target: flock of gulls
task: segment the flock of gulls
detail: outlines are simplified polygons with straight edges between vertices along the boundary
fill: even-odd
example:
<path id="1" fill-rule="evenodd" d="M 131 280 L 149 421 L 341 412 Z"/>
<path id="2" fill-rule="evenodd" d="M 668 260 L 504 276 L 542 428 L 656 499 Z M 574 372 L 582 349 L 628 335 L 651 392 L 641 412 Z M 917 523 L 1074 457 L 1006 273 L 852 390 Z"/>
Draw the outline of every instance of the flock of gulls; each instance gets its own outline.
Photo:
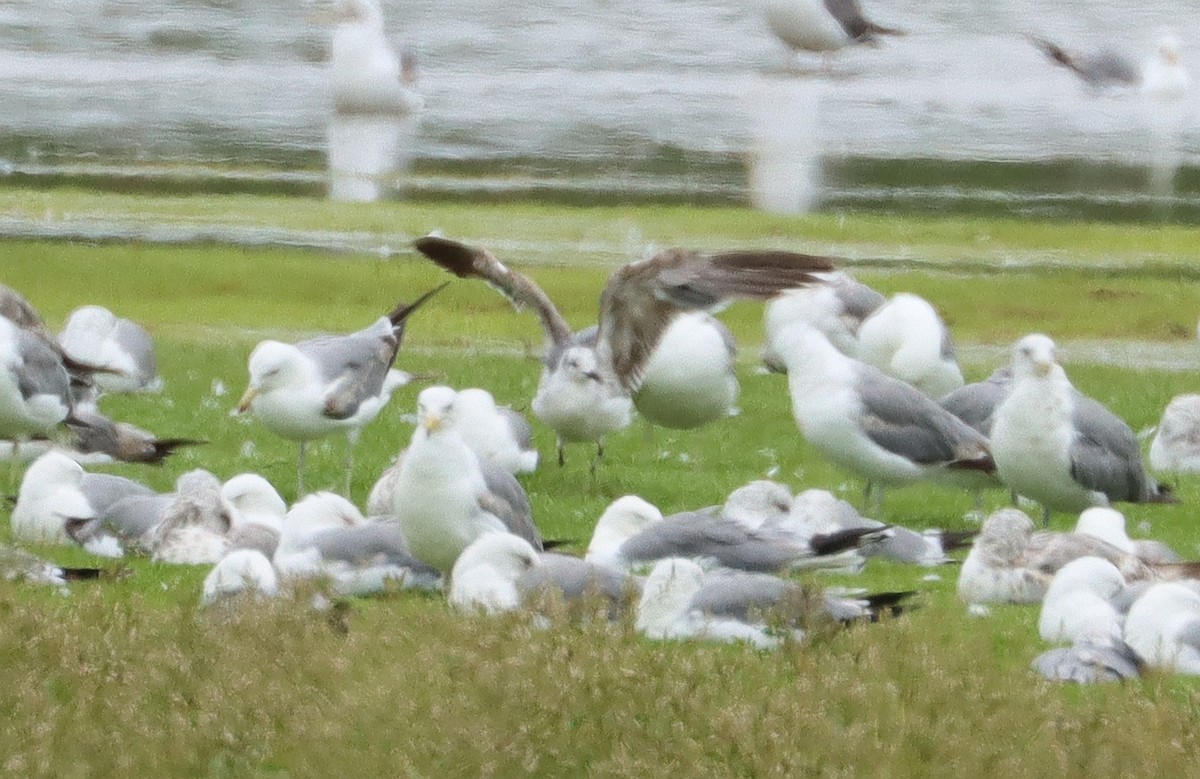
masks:
<path id="1" fill-rule="evenodd" d="M 114 446 L 96 451 L 79 420 L 100 418 L 113 430 L 137 429 L 105 418 L 97 404 L 106 393 L 163 390 L 146 331 L 95 306 L 79 310 L 56 337 L 20 294 L 4 287 L 0 296 L 0 437 L 11 441 L 13 463 L 33 457 L 21 480 L 10 523 L 17 542 L 74 544 L 100 556 L 144 555 L 161 562 L 212 566 L 200 598 L 202 605 L 245 603 L 290 592 L 298 582 L 319 579 L 344 597 L 413 588 L 444 591 L 453 608 L 486 614 L 540 606 L 543 597 L 598 598 L 611 619 L 628 617 L 647 638 L 744 641 L 766 649 L 800 637 L 815 618 L 845 625 L 901 614 L 913 605 L 914 592 L 865 592 L 804 584 L 790 575 L 810 571 L 859 572 L 875 557 L 926 568 L 958 564 L 951 554 L 965 548 L 957 591 L 972 613 L 985 614 L 999 603 L 1042 603 L 1041 636 L 1066 645 L 1037 658 L 1033 667 L 1049 678 L 1079 681 L 1127 678 L 1148 665 L 1200 673 L 1200 567 L 1153 540 L 1131 540 L 1113 503 L 1172 503 L 1176 497 L 1148 474 L 1134 433 L 1118 416 L 1071 385 L 1048 336 L 1032 333 L 1015 343 L 1010 362 L 979 383 L 965 384 L 948 330 L 932 303 L 908 293 L 886 297 L 855 280 L 830 258 L 784 251 L 701 252 L 671 248 L 617 269 L 603 286 L 595 326 L 574 333 L 543 290 L 485 249 L 431 234 L 414 242 L 416 251 L 457 278 L 482 280 L 518 307 L 533 309 L 546 337 L 540 378 L 528 408 L 557 435 L 558 468 L 574 444 L 589 449 L 591 471 L 602 466 L 604 438 L 640 417 L 652 425 L 681 429 L 738 423 L 734 338 L 712 312 L 737 299 L 764 302 L 765 367 L 785 377 L 798 432 L 822 455 L 864 481 L 863 512 L 822 488 L 800 492 L 766 479 L 740 486 L 721 504 L 667 515 L 642 497 L 626 494 L 603 510 L 582 557 L 548 550 L 519 477 L 540 467 L 529 421 L 480 388 L 425 387 L 419 392 L 412 438 L 373 486 L 362 512 L 349 496 L 353 443 L 410 376 L 395 368 L 408 320 L 436 302 L 437 286 L 357 332 L 288 343 L 264 340 L 248 355 L 248 385 L 234 412 L 253 415 L 265 430 L 298 443 L 296 501 L 289 507 L 274 484 L 252 472 L 222 480 L 205 469 L 186 473 L 163 495 L 132 479 L 83 470 L 95 458 L 157 462 L 180 443 L 137 431 L 155 457 Z M 1019 508 L 1003 508 L 986 517 L 977 531 L 913 529 L 882 521 L 885 490 L 917 482 L 981 494 L 992 489 L 1041 506 L 1042 529 Z M 1200 396 L 1181 396 L 1170 403 L 1151 449 L 1156 470 L 1188 471 L 1200 461 Z M 305 444 L 336 433 L 347 434 L 346 495 L 305 491 Z M 90 572 L 59 570 L 18 549 L 5 551 L 6 575 L 58 583 Z M 1050 531 L 1054 512 L 1078 517 L 1074 532 Z"/>
<path id="2" fill-rule="evenodd" d="M 763 302 L 766 369 L 786 376 L 787 398 L 801 436 L 826 458 L 863 481 L 863 511 L 827 491 L 758 480 L 736 489 L 722 504 L 667 514 L 640 496 L 626 494 L 603 510 L 582 557 L 548 550 L 519 477 L 544 466 L 532 444 L 532 423 L 481 388 L 426 387 L 419 392 L 413 437 L 372 487 L 363 512 L 350 498 L 354 443 L 410 376 L 395 367 L 409 319 L 436 303 L 438 286 L 356 332 L 291 343 L 264 340 L 248 356 L 248 385 L 235 410 L 298 446 L 295 501 L 290 507 L 273 483 L 253 472 L 222 479 L 202 468 L 181 474 L 171 492 L 158 493 L 134 479 L 85 471 L 83 465 L 109 461 L 156 463 L 197 439 L 165 438 L 104 415 L 99 403 L 107 393 L 165 391 L 147 331 L 96 305 L 78 309 L 56 335 L 19 292 L 0 286 L 0 435 L 12 464 L 10 488 L 27 461 L 10 519 L 17 542 L 78 545 L 98 556 L 145 555 L 160 562 L 212 566 L 199 597 L 204 607 L 254 604 L 317 578 L 346 598 L 412 588 L 444 592 L 453 609 L 490 614 L 538 607 L 544 597 L 597 599 L 610 619 L 627 617 L 647 639 L 741 641 L 766 649 L 800 638 L 815 619 L 848 625 L 901 614 L 914 604 L 915 592 L 868 592 L 816 586 L 790 576 L 801 571 L 861 572 L 873 557 L 930 569 L 960 563 L 951 554 L 965 549 L 957 591 L 972 613 L 985 614 L 998 604 L 1041 603 L 1040 637 L 1059 646 L 1034 659 L 1033 668 L 1048 678 L 1081 682 L 1129 678 L 1149 666 L 1200 674 L 1200 567 L 1155 540 L 1130 540 L 1115 503 L 1173 503 L 1176 496 L 1149 474 L 1133 430 L 1107 407 L 1074 388 L 1046 334 L 1029 334 L 1013 345 L 1010 362 L 979 383 L 966 385 L 949 331 L 933 304 L 913 294 L 885 296 L 854 279 L 829 258 L 784 251 L 664 251 L 617 269 L 599 295 L 596 325 L 575 332 L 541 288 L 483 248 L 433 234 L 415 241 L 415 251 L 456 277 L 483 281 L 520 309 L 532 309 L 545 335 L 540 379 L 527 407 L 557 436 L 556 461 L 563 468 L 572 447 L 587 450 L 591 472 L 603 466 L 605 437 L 641 419 L 674 430 L 738 422 L 735 338 L 713 313 L 736 299 Z M 417 107 L 412 62 L 392 53 L 375 0 L 338 2 L 332 72 L 338 111 L 411 110 Z M 771 0 L 765 10 L 769 28 L 792 49 L 823 53 L 901 32 L 867 21 L 855 0 Z M 1020 508 L 1001 508 L 970 532 L 907 528 L 885 521 L 885 491 L 918 482 L 972 492 L 980 516 L 988 489 L 1040 507 L 1041 528 Z M 1144 68 L 1105 53 L 1081 56 L 1038 37 L 1032 42 L 1093 87 L 1121 84 L 1156 91 L 1187 89 L 1176 40 L 1167 37 Z M 1150 466 L 1160 472 L 1200 471 L 1200 395 L 1173 399 L 1150 448 Z M 344 494 L 306 491 L 306 444 L 338 432 L 347 435 Z M 13 546 L 0 550 L 2 575 L 62 586 L 67 578 L 97 576 L 97 569 L 61 569 Z M 1055 512 L 1076 519 L 1071 533 L 1049 530 Z"/>

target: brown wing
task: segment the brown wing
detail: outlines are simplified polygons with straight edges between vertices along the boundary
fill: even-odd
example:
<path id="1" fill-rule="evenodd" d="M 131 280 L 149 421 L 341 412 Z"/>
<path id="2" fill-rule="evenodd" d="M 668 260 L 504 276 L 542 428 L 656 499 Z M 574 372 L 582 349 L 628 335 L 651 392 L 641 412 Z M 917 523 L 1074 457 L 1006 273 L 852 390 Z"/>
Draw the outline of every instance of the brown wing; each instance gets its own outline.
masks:
<path id="1" fill-rule="evenodd" d="M 712 254 L 679 249 L 667 249 L 649 259 L 628 264 L 611 276 L 602 294 L 599 319 L 599 345 L 609 351 L 614 372 L 627 391 L 634 392 L 640 386 L 646 363 L 672 319 L 680 310 L 713 309 L 726 301 L 741 298 L 766 300 L 785 290 L 820 282 L 818 274 L 834 268 L 830 258 L 782 251 L 738 251 Z"/>
<path id="2" fill-rule="evenodd" d="M 462 278 L 480 278 L 507 298 L 518 310 L 528 306 L 537 314 L 547 339 L 547 350 L 562 346 L 572 335 L 571 328 L 545 293 L 527 277 L 508 268 L 486 249 L 435 236 L 427 236 L 414 241 L 414 248 L 444 269 Z"/>

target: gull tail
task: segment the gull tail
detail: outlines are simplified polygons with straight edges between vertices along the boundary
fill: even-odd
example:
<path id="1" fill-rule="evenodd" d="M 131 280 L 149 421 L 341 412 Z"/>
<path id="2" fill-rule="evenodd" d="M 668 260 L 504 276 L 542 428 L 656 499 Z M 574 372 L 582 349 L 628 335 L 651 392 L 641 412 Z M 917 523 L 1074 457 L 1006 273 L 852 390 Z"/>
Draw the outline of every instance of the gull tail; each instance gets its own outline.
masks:
<path id="1" fill-rule="evenodd" d="M 1046 39 L 1036 36 L 1030 35 L 1026 36 L 1031 43 L 1055 63 L 1076 71 L 1080 70 L 1072 55 L 1060 46 Z"/>
<path id="2" fill-rule="evenodd" d="M 949 462 L 945 467 L 950 470 L 957 470 L 976 471 L 988 474 L 994 474 L 996 471 L 996 466 L 991 453 L 987 451 L 983 452 L 973 457 L 962 458 Z"/>
<path id="3" fill-rule="evenodd" d="M 862 543 L 879 540 L 888 537 L 890 525 L 871 528 L 854 528 L 846 529 L 827 534 L 815 535 L 808 540 L 815 556 L 823 556 L 835 554 L 846 550 L 858 548 Z"/>

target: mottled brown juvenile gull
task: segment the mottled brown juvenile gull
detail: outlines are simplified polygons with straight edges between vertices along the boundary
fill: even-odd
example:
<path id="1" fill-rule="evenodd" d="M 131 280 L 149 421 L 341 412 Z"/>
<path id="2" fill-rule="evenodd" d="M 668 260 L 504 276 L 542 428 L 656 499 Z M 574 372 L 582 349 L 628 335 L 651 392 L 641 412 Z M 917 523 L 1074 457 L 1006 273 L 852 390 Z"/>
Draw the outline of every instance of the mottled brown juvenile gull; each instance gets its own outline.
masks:
<path id="1" fill-rule="evenodd" d="M 1075 514 L 1091 506 L 1103 506 L 1115 502 L 1152 503 L 1177 503 L 1169 489 L 1160 485 L 1145 472 L 1138 441 L 1129 426 L 1104 406 L 1076 391 L 1055 358 L 1055 343 L 1045 335 L 1035 334 L 1023 337 L 1014 348 L 1014 380 L 1009 394 L 995 411 L 990 440 L 997 474 L 1003 483 L 1013 491 L 1043 505 L 1043 524 L 1048 524 L 1052 510 Z"/>
<path id="2" fill-rule="evenodd" d="M 628 423 L 626 399 L 630 397 L 643 416 L 653 424 L 680 429 L 693 428 L 731 415 L 739 389 L 733 372 L 734 346 L 728 330 L 705 312 L 738 298 L 769 300 L 781 291 L 819 282 L 818 273 L 833 268 L 828 258 L 777 251 L 744 251 L 705 253 L 672 248 L 624 266 L 610 276 L 601 295 L 597 331 L 574 334 L 545 294 L 526 278 L 508 269 L 486 250 L 431 236 L 416 241 L 416 249 L 458 276 L 483 278 L 518 306 L 532 306 L 537 312 L 547 336 L 545 367 L 533 405 L 534 413 L 558 432 L 560 441 L 597 440 Z"/>
<path id="3" fill-rule="evenodd" d="M 210 472 L 198 469 L 182 474 L 177 481 L 173 499 L 164 511 L 159 523 L 144 536 L 144 544 L 155 561 L 188 564 L 215 564 L 229 551 L 228 534 L 233 525 L 235 511 L 221 493 L 221 482 Z"/>
<path id="4" fill-rule="evenodd" d="M 881 35 L 903 35 L 901 31 L 876 24 L 865 17 L 858 0 L 767 0 L 765 7 L 766 22 L 773 33 L 794 52 L 804 51 L 824 54 L 838 50 L 850 45 L 863 43 L 874 44 Z"/>
<path id="5" fill-rule="evenodd" d="M 389 400 L 393 391 L 407 382 L 408 377 L 392 368 L 403 340 L 407 319 L 444 285 L 421 296 L 412 304 L 400 303 L 390 312 L 365 329 L 346 335 L 328 335 L 293 344 L 270 340 L 259 343 L 249 357 L 249 384 L 238 405 L 237 412 L 251 411 L 273 433 L 299 442 L 297 495 L 304 494 L 305 448 L 308 441 L 344 430 L 348 439 L 345 468 L 345 491 L 349 494 L 353 465 L 353 448 L 364 426 L 374 419 Z"/>
<path id="6" fill-rule="evenodd" d="M 775 337 L 773 346 L 787 367 L 793 413 L 804 439 L 834 462 L 866 478 L 868 513 L 878 515 L 882 500 L 882 488 L 886 485 L 903 485 L 925 480 L 962 487 L 995 470 L 986 438 L 907 383 L 886 375 L 873 367 L 842 354 L 817 330 L 798 321 Z"/>
<path id="7" fill-rule="evenodd" d="M 542 547 L 541 536 L 533 522 L 523 490 L 519 493 L 520 505 L 514 505 L 488 489 L 477 455 L 465 443 L 456 428 L 456 393 L 450 387 L 437 386 L 424 389 L 418 396 L 418 427 L 400 465 L 392 491 L 393 502 L 389 514 L 395 517 L 415 558 L 448 574 L 460 553 L 478 536 L 488 531 L 511 532 L 523 538 L 539 551 Z"/>

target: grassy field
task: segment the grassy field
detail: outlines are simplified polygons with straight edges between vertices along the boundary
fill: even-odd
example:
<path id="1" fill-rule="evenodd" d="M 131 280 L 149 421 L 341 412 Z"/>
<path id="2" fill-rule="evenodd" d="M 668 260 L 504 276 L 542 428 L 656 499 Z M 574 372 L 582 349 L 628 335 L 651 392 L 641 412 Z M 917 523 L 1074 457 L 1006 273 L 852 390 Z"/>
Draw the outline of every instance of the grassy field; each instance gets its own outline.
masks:
<path id="1" fill-rule="evenodd" d="M 921 609 L 891 622 L 825 635 L 771 654 L 740 647 L 648 643 L 623 626 L 558 618 L 544 631 L 519 615 L 490 620 L 453 615 L 441 598 L 402 594 L 357 602 L 337 625 L 289 601 L 216 618 L 194 608 L 205 571 L 132 561 L 132 576 L 75 587 L 66 599 L 29 586 L 0 583 L 0 711 L 0 765 L 9 775 L 112 775 L 297 776 L 341 774 L 439 776 L 624 775 L 667 770 L 696 775 L 1169 775 L 1194 771 L 1200 698 L 1191 682 L 1159 674 L 1125 685 L 1079 690 L 1043 684 L 1026 667 L 1043 648 L 1036 636 L 1036 608 L 1000 609 L 989 619 L 969 618 L 954 596 L 954 567 L 931 571 L 873 562 L 860 577 L 824 577 L 818 582 L 921 590 Z M 244 225 L 312 231 L 372 233 L 396 248 L 430 229 L 496 246 L 503 260 L 527 265 L 576 326 L 590 322 L 608 269 L 654 245 L 770 245 L 853 257 L 858 276 L 885 292 L 912 290 L 938 303 L 962 345 L 1003 345 L 1035 329 L 1059 339 L 1191 343 L 1200 302 L 1193 264 L 1199 230 L 1053 223 L 771 217 L 738 210 L 384 204 L 358 208 L 287 199 L 122 197 L 66 191 L 0 191 L 0 211 L 17 220 Z M 409 253 L 389 257 L 261 247 L 10 241 L 0 243 L 1 280 L 25 293 L 54 327 L 76 306 L 97 302 L 146 323 L 156 337 L 167 388 L 163 395 L 106 398 L 105 411 L 163 434 L 208 439 L 159 468 L 110 467 L 166 490 L 187 469 L 204 466 L 223 478 L 248 470 L 260 472 L 293 498 L 295 448 L 230 411 L 246 382 L 245 357 L 258 339 L 360 328 L 400 299 L 411 299 L 446 276 Z M 820 486 L 857 501 L 862 483 L 823 461 L 796 432 L 783 379 L 756 372 L 761 311 L 739 303 L 724 316 L 741 339 L 742 415 L 691 433 L 633 428 L 611 439 L 596 479 L 588 478 L 586 449 L 569 450 L 566 468 L 544 467 L 525 481 L 544 535 L 584 542 L 604 505 L 623 494 L 637 493 L 669 512 L 719 502 L 733 487 L 771 472 L 797 490 Z M 531 314 L 517 315 L 484 285 L 459 281 L 413 320 L 399 365 L 458 386 L 486 386 L 501 400 L 526 410 L 537 379 L 541 335 Z M 1170 396 L 1197 388 L 1190 373 L 1073 363 L 1067 368 L 1079 388 L 1109 404 L 1137 430 L 1154 424 Z M 409 436 L 416 389 L 404 389 L 362 435 L 352 496 L 362 502 L 374 479 Z M 888 493 L 886 519 L 917 526 L 962 527 L 968 496 L 920 485 Z M 1128 507 L 1130 527 L 1200 557 L 1194 514 L 1200 483 L 1182 480 L 1183 506 Z M 310 486 L 338 485 L 344 441 L 329 438 L 310 456 Z M 38 549 L 58 561 L 88 561 L 79 549 Z M 539 426 L 535 438 L 545 458 L 552 459 L 553 437 Z M 965 366 L 978 379 L 995 366 L 980 359 Z"/>

